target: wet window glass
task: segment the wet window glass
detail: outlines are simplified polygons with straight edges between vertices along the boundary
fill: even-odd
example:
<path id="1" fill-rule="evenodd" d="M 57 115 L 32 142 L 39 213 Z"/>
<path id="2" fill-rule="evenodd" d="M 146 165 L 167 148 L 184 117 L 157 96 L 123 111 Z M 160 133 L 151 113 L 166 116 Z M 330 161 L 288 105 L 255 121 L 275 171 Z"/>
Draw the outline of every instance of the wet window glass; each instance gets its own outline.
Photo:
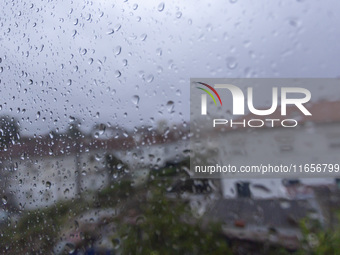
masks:
<path id="1" fill-rule="evenodd" d="M 133 1 L 129 0 L 17 1 L 4 0 L 1 4 L 0 17 L 0 254 L 275 254 L 292 254 L 334 254 L 338 252 L 340 227 L 338 223 L 340 177 L 296 178 L 195 178 L 190 169 L 192 129 L 190 114 L 190 78 L 339 78 L 339 2 L 308 0 L 274 1 Z M 320 118 L 306 121 L 300 131 L 307 136 L 303 141 L 288 132 L 273 131 L 270 152 L 278 159 L 300 155 L 302 148 L 317 148 L 331 155 L 339 153 L 340 93 L 338 88 L 331 93 L 325 84 L 312 87 L 312 98 Z M 218 150 L 213 143 L 202 144 L 201 157 L 203 161 L 217 154 L 242 161 L 259 152 L 267 134 L 230 129 L 226 148 Z M 339 162 L 322 167 L 334 173 L 339 171 Z M 198 121 L 194 127 L 201 127 Z"/>

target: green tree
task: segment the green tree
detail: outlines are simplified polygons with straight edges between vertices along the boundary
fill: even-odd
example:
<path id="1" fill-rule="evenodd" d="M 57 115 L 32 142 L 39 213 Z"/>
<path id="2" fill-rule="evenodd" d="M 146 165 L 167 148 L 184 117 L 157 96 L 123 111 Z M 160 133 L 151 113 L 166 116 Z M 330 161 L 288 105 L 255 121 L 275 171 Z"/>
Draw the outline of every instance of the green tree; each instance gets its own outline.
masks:
<path id="1" fill-rule="evenodd" d="M 309 219 L 305 219 L 300 223 L 300 227 L 303 237 L 302 244 L 300 249 L 297 253 L 298 255 L 303 254 L 318 255 L 326 255 L 330 254 L 335 255 L 340 255 L 340 229 L 339 225 L 336 225 L 334 230 L 322 228 L 319 223 L 313 220 Z M 340 220 L 340 213 L 338 216 L 338 220 Z"/>
<path id="2" fill-rule="evenodd" d="M 186 205 L 180 201 L 172 201 L 166 198 L 162 192 L 156 191 L 150 201 L 142 207 L 142 215 L 136 220 L 136 224 L 126 225 L 120 233 L 127 238 L 122 240 L 122 254 L 152 254 L 156 255 L 177 254 L 232 254 L 225 239 L 222 235 L 221 229 L 217 225 L 211 224 L 203 228 L 199 222 L 190 217 L 190 212 Z"/>

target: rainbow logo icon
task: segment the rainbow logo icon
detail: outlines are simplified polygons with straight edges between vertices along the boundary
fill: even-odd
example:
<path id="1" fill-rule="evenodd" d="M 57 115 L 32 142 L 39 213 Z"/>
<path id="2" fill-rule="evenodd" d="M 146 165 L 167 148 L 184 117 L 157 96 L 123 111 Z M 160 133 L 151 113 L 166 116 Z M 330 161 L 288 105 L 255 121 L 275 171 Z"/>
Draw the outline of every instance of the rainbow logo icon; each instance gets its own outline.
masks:
<path id="1" fill-rule="evenodd" d="M 218 98 L 221 105 L 222 107 L 222 102 L 220 97 L 216 90 L 211 86 L 205 83 L 199 82 L 197 82 L 197 83 L 206 87 L 210 89 L 217 97 Z M 208 94 L 213 100 L 216 106 L 217 106 L 217 103 L 212 93 L 208 90 L 200 87 L 195 87 L 198 89 L 202 90 Z"/>

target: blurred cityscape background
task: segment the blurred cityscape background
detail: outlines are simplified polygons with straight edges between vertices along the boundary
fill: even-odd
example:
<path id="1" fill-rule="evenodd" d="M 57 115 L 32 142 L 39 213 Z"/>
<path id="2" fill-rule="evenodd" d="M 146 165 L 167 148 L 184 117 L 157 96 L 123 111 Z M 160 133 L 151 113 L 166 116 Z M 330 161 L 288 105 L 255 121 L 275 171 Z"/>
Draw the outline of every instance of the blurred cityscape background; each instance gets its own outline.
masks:
<path id="1" fill-rule="evenodd" d="M 335 0 L 245 1 L 236 0 L 208 2 L 204 1 L 113 1 L 9 1 L 5 0 L 0 12 L 0 254 L 340 254 L 339 183 L 338 178 L 238 180 L 193 178 L 190 168 L 190 77 L 235 78 L 339 78 L 339 16 L 337 12 L 340 3 Z M 274 149 L 268 155 L 284 157 L 298 156 L 301 148 L 322 151 L 322 155 L 337 156 L 340 148 L 339 120 L 339 91 L 329 90 L 325 84 L 310 88 L 316 108 L 314 119 L 302 121 L 300 131 L 305 140 L 302 144 L 277 128 L 273 133 L 231 130 L 226 133 L 227 150 L 220 154 L 232 160 L 250 156 L 257 149 L 248 144 L 249 139 L 256 137 L 258 143 L 270 138 Z"/>

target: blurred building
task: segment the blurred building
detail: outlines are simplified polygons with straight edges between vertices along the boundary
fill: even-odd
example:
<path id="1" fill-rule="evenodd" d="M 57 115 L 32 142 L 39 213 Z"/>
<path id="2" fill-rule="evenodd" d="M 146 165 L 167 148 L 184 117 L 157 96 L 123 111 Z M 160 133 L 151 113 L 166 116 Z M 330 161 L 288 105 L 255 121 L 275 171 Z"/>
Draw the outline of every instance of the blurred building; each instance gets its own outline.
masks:
<path id="1" fill-rule="evenodd" d="M 223 146 L 220 146 L 219 154 L 220 162 L 227 162 L 232 165 L 262 165 L 269 164 L 273 166 L 278 165 L 288 165 L 319 164 L 340 163 L 339 159 L 340 149 L 340 102 L 321 101 L 309 105 L 308 108 L 312 116 L 301 115 L 299 110 L 295 107 L 288 107 L 286 119 L 296 119 L 298 122 L 298 126 L 294 128 L 285 128 L 279 125 L 272 127 L 264 126 L 260 128 L 228 127 L 219 127 L 222 132 L 219 138 Z M 240 188 L 236 185 L 247 183 L 250 196 L 254 198 L 291 198 L 291 195 L 287 188 L 281 180 L 289 178 L 298 179 L 303 184 L 311 186 L 316 185 L 334 185 L 336 176 L 340 176 L 340 173 L 333 173 L 333 177 L 327 177 L 328 173 L 313 173 L 296 174 L 294 178 L 291 174 L 287 177 L 275 173 L 271 175 L 263 175 L 260 173 L 252 176 L 251 181 L 247 178 L 243 179 L 239 178 L 228 179 L 228 174 L 222 180 L 222 187 L 224 198 L 234 198 L 240 196 Z M 279 109 L 270 116 L 256 116 L 252 114 L 246 115 L 244 119 L 246 122 L 251 119 L 282 119 Z"/>

